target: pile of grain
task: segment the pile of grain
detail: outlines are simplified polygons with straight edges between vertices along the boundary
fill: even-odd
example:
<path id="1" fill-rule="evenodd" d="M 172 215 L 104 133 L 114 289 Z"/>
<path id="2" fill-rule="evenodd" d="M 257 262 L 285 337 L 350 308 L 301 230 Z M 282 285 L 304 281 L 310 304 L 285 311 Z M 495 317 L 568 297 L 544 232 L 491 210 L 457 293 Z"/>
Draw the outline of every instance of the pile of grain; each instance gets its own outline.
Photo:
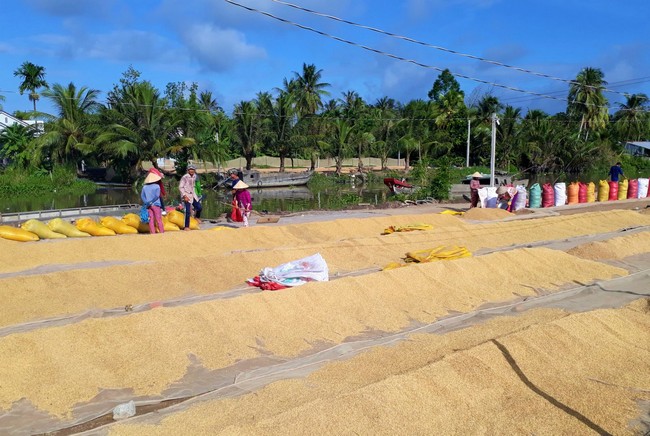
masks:
<path id="1" fill-rule="evenodd" d="M 498 220 L 514 216 L 513 214 L 505 210 L 496 208 L 471 208 L 461 217 L 466 220 L 489 221 Z"/>
<path id="2" fill-rule="evenodd" d="M 597 241 L 579 245 L 569 250 L 568 253 L 572 255 L 587 259 L 596 260 L 616 260 L 639 254 L 650 252 L 650 232 L 644 232 L 636 234 L 609 239 L 605 241 Z"/>
<path id="3" fill-rule="evenodd" d="M 434 224 L 431 231 L 379 235 L 387 225 L 406 225 L 414 221 L 413 216 L 386 217 L 361 220 L 343 220 L 267 228 L 255 227 L 247 230 L 244 238 L 241 231 L 217 232 L 203 231 L 169 233 L 160 238 L 144 235 L 76 240 L 47 241 L 31 244 L 6 241 L 13 249 L 0 252 L 7 265 L 19 259 L 33 266 L 55 262 L 79 269 L 47 274 L 28 275 L 0 279 L 5 299 L 0 326 L 4 326 L 58 316 L 76 314 L 94 308 L 108 309 L 172 299 L 184 296 L 218 293 L 229 290 L 255 275 L 263 268 L 301 258 L 319 252 L 327 262 L 332 276 L 381 268 L 391 262 L 399 262 L 408 251 L 424 250 L 443 245 L 458 245 L 467 247 L 470 251 L 601 233 L 643 224 L 650 225 L 650 217 L 631 211 L 614 211 L 489 223 L 471 224 L 456 217 L 434 214 L 418 217 L 418 221 Z M 131 262 L 126 265 L 110 265 L 113 261 Z M 193 247 L 188 251 L 177 247 Z"/>
<path id="4" fill-rule="evenodd" d="M 515 317 L 500 318 L 478 326 L 440 336 L 418 335 L 394 347 L 375 349 L 350 360 L 330 364 L 305 379 L 276 382 L 254 393 L 235 398 L 207 401 L 180 408 L 157 423 L 158 416 L 143 419 L 144 423 L 115 425 L 110 431 L 111 435 L 127 436 L 148 434 L 173 435 L 188 431 L 204 434 L 462 434 L 470 433 L 511 434 L 541 433 L 546 434 L 632 434 L 642 432 L 641 427 L 630 428 L 629 423 L 640 415 L 639 402 L 650 400 L 650 351 L 645 345 L 650 339 L 650 320 L 647 300 L 640 300 L 627 308 L 570 314 L 555 310 L 539 310 Z"/>
<path id="5" fill-rule="evenodd" d="M 4 386 L 0 392 L 0 408 L 6 410 L 16 401 L 25 398 L 40 409 L 59 416 L 68 415 L 75 404 L 91 401 L 101 389 L 133 389 L 135 395 L 158 395 L 168 386 L 183 377 L 193 355 L 208 369 L 224 368 L 238 361 L 262 356 L 266 353 L 290 358 L 311 350 L 312 344 L 323 343 L 335 344 L 368 331 L 399 331 L 414 321 L 428 323 L 452 311 L 468 312 L 488 302 L 506 301 L 515 297 L 535 295 L 535 289 L 557 290 L 560 285 L 574 281 L 587 282 L 626 274 L 625 270 L 571 256 L 559 251 L 539 248 L 515 250 L 455 261 L 415 265 L 408 268 L 371 274 L 361 277 L 349 277 L 325 283 L 312 283 L 299 288 L 272 293 L 247 294 L 233 299 L 211 301 L 183 307 L 164 308 L 117 318 L 89 319 L 75 324 L 10 335 L 0 339 L 0 377 Z"/>

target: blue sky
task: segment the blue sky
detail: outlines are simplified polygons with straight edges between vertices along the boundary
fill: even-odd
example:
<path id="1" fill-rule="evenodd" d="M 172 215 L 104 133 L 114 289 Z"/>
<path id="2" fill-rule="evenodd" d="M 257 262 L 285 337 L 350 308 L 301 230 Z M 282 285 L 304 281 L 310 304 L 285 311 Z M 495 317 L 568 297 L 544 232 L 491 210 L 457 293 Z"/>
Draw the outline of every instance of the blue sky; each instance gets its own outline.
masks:
<path id="1" fill-rule="evenodd" d="M 331 84 L 329 98 L 340 98 L 344 91 L 355 90 L 370 104 L 385 95 L 404 103 L 417 98 L 424 99 L 440 72 L 377 54 L 292 26 L 219 0 L 21 0 L 5 6 L 0 17 L 0 93 L 6 100 L 0 103 L 6 111 L 30 110 L 31 102 L 16 92 L 21 80 L 12 74 L 25 60 L 45 67 L 47 83 L 69 84 L 100 90 L 102 101 L 130 64 L 163 92 L 167 82 L 197 82 L 201 90 L 210 90 L 229 115 L 237 102 L 254 98 L 257 92 L 273 90 L 302 69 L 302 63 L 314 64 L 323 71 L 323 80 Z M 650 94 L 650 38 L 648 34 L 650 3 L 646 0 L 548 0 L 536 2 L 525 0 L 288 0 L 294 4 L 434 45 L 520 67 L 564 79 L 573 80 L 582 67 L 600 67 L 612 91 Z M 468 102 L 489 92 L 512 106 L 554 113 L 565 109 L 568 84 L 520 72 L 414 44 L 306 13 L 270 0 L 232 0 L 240 3 L 378 50 L 480 80 L 557 97 L 559 101 L 511 91 L 465 79 L 458 79 Z M 626 99 L 619 93 L 606 94 L 614 108 Z M 43 98 L 38 109 L 51 113 L 51 105 Z"/>

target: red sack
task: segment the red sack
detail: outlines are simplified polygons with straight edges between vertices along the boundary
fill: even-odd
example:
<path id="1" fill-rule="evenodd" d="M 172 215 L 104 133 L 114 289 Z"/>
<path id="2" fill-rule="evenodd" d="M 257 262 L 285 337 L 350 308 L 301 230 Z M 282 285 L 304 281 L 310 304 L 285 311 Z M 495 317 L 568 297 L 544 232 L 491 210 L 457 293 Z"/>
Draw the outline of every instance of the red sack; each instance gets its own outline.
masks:
<path id="1" fill-rule="evenodd" d="M 581 203 L 586 203 L 587 201 L 588 185 L 584 183 L 580 182 L 579 185 L 578 198 L 578 202 Z"/>
<path id="2" fill-rule="evenodd" d="M 636 199 L 638 195 L 638 180 L 636 179 L 630 179 L 628 183 L 627 199 Z"/>
<path id="3" fill-rule="evenodd" d="M 555 204 L 555 197 L 554 190 L 553 186 L 549 183 L 545 183 L 542 188 L 542 207 L 553 207 Z"/>
<path id="4" fill-rule="evenodd" d="M 237 205 L 237 200 L 233 198 L 232 204 L 231 219 L 236 222 L 243 222 L 243 215 L 241 211 Z"/>
<path id="5" fill-rule="evenodd" d="M 619 191 L 618 181 L 609 181 L 609 195 L 608 200 L 611 201 L 618 200 L 618 189 Z"/>

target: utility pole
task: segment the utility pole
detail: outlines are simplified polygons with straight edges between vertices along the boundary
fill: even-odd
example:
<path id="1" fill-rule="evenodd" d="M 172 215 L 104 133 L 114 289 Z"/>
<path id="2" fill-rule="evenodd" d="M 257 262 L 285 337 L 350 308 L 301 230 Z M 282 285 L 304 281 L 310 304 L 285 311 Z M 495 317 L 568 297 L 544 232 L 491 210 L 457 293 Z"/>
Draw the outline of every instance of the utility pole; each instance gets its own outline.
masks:
<path id="1" fill-rule="evenodd" d="M 470 141 L 471 123 L 471 119 L 468 118 L 468 122 L 467 139 L 467 143 L 466 162 L 466 167 L 470 167 Z"/>
<path id="2" fill-rule="evenodd" d="M 491 119 L 492 119 L 491 138 L 491 145 L 490 168 L 490 186 L 493 187 L 495 186 L 495 163 L 496 141 L 496 126 L 497 120 L 496 113 L 493 113 Z"/>

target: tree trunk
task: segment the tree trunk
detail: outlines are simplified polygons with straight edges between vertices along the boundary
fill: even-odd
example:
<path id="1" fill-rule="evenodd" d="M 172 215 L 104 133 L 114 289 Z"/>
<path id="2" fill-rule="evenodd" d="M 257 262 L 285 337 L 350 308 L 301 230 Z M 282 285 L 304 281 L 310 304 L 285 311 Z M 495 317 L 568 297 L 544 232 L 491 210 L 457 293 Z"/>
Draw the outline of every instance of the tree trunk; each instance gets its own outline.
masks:
<path id="1" fill-rule="evenodd" d="M 279 172 L 283 173 L 284 171 L 285 173 L 285 157 L 282 153 L 279 158 L 280 160 L 280 165 Z"/>

